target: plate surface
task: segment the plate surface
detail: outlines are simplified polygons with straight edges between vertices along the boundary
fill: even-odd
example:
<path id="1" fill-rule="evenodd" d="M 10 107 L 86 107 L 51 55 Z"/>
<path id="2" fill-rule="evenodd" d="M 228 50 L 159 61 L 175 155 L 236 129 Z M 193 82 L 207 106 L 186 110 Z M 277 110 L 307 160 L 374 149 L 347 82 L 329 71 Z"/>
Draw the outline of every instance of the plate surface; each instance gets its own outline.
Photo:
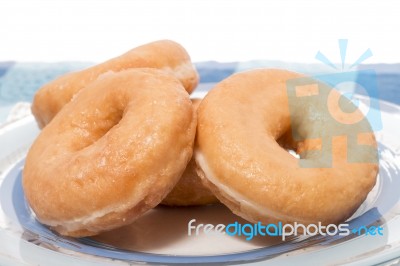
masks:
<path id="1" fill-rule="evenodd" d="M 365 263 L 371 264 L 391 260 L 400 256 L 400 144 L 397 136 L 400 131 L 400 107 L 386 102 L 380 102 L 383 130 L 376 133 L 380 151 L 380 172 L 377 184 L 364 203 L 348 222 L 352 229 L 360 226 L 381 225 L 384 229 L 383 236 L 369 236 L 352 234 L 346 237 L 340 236 L 325 237 L 321 236 L 307 237 L 296 237 L 286 241 L 282 241 L 275 237 L 256 237 L 248 242 L 244 236 L 234 237 L 226 235 L 207 235 L 203 234 L 188 236 L 188 222 L 196 218 L 196 223 L 227 224 L 237 221 L 242 224 L 247 223 L 221 205 L 190 208 L 177 208 L 159 207 L 149 212 L 131 225 L 93 238 L 76 239 L 60 237 L 36 221 L 24 198 L 21 183 L 21 173 L 26 152 L 32 142 L 39 132 L 33 118 L 29 116 L 0 128 L 0 261 L 2 265 L 20 263 L 48 265 L 68 265 L 79 262 L 80 265 L 93 265 L 100 262 L 104 264 L 155 263 L 169 264 L 174 263 L 240 263 L 263 264 L 270 263 L 274 265 L 303 262 L 308 264 Z M 358 96 L 361 102 L 365 101 L 364 97 Z"/>

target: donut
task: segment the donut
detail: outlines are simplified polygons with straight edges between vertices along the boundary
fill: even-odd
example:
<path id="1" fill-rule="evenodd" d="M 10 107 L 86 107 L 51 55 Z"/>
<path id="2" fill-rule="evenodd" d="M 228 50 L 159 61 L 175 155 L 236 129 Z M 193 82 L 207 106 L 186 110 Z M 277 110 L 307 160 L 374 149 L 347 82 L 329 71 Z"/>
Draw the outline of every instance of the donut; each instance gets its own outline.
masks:
<path id="1" fill-rule="evenodd" d="M 202 184 L 199 176 L 198 176 L 196 168 L 197 168 L 194 157 L 192 157 L 187 166 L 182 176 L 179 181 L 173 189 L 161 203 L 161 204 L 169 206 L 190 206 L 205 205 L 212 204 L 218 202 L 217 198 L 213 195 L 211 191 Z M 192 102 L 195 113 L 202 99 L 192 99 Z"/>
<path id="2" fill-rule="evenodd" d="M 259 69 L 235 74 L 220 82 L 206 95 L 198 109 L 198 121 L 195 151 L 195 157 L 200 178 L 209 187 L 216 197 L 236 214 L 251 222 L 293 224 L 297 222 L 305 225 L 316 224 L 337 224 L 349 218 L 363 202 L 375 184 L 378 171 L 377 145 L 369 123 L 362 113 L 336 90 L 301 74 L 283 70 L 271 69 Z M 295 96 L 287 85 L 297 80 L 309 80 L 303 84 L 295 85 Z M 339 117 L 348 122 L 334 122 L 331 117 Z M 347 116 L 342 110 L 352 111 L 357 115 Z M 289 150 L 296 151 L 300 158 L 290 155 Z M 344 102 L 344 107 L 334 102 L 339 99 Z"/>
<path id="3" fill-rule="evenodd" d="M 78 92 L 103 74 L 110 71 L 117 72 L 133 68 L 158 68 L 172 74 L 180 80 L 187 91 L 192 92 L 197 85 L 199 80 L 197 72 L 190 60 L 189 56 L 185 49 L 177 43 L 169 40 L 161 40 L 140 46 L 131 50 L 126 53 L 102 63 L 83 70 L 66 74 L 46 84 L 37 91 L 34 97 L 31 109 L 40 128 L 42 128 L 49 123 L 65 104 L 69 102 L 74 96 Z"/>
<path id="4" fill-rule="evenodd" d="M 162 71 L 154 69 L 132 69 L 103 75 L 78 94 L 75 100 L 67 104 L 51 122 L 41 132 L 31 147 L 27 155 L 23 172 L 23 187 L 26 199 L 39 221 L 62 235 L 77 237 L 89 236 L 128 224 L 148 210 L 159 204 L 177 183 L 192 155 L 196 128 L 196 117 L 189 96 L 177 78 Z"/>

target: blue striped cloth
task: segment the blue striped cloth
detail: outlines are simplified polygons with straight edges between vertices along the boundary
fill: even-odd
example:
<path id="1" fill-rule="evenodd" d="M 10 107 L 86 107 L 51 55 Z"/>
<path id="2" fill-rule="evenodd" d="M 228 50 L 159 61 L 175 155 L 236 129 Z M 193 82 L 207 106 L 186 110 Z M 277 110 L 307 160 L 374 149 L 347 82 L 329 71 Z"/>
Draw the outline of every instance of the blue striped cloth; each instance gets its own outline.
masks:
<path id="1" fill-rule="evenodd" d="M 94 63 L 86 62 L 67 62 L 45 63 L 0 62 L 0 124 L 5 121 L 10 111 L 15 104 L 19 102 L 31 102 L 34 94 L 36 90 L 49 81 L 67 72 L 78 70 L 91 66 Z M 282 68 L 305 73 L 311 75 L 332 73 L 332 70 L 321 64 L 305 64 L 291 63 L 276 61 L 253 61 L 243 62 L 221 63 L 211 61 L 196 63 L 197 69 L 200 75 L 202 84 L 209 84 L 218 82 L 234 73 L 250 69 L 263 67 L 274 68 Z M 393 103 L 400 104 L 400 64 L 386 65 L 388 64 L 379 64 L 375 65 L 360 65 L 357 70 L 368 69 L 372 69 L 377 73 L 379 98 Z M 358 79 L 367 79 L 371 77 L 359 75 Z M 208 87 L 206 86 L 201 86 L 200 89 Z"/>

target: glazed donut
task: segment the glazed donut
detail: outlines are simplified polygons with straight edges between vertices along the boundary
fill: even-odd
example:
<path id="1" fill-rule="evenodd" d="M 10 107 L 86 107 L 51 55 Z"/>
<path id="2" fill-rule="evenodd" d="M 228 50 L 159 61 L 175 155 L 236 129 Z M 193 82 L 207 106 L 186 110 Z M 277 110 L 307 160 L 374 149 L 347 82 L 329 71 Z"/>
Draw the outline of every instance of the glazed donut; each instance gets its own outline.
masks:
<path id="1" fill-rule="evenodd" d="M 195 153 L 199 174 L 203 181 L 212 191 L 216 197 L 236 214 L 252 222 L 273 223 L 280 222 L 284 223 L 323 224 L 338 223 L 346 220 L 353 214 L 366 198 L 375 183 L 378 170 L 376 141 L 368 121 L 350 101 L 344 101 L 339 92 L 324 85 L 316 87 L 317 82 L 300 74 L 282 70 L 262 69 L 235 74 L 219 83 L 206 95 L 198 109 L 198 122 Z M 345 118 L 346 114 L 342 110 L 353 110 L 355 115 L 346 123 L 332 122 L 331 116 Z M 308 79 L 308 83 L 295 86 L 295 95 L 286 87 L 288 83 L 300 79 Z M 300 160 L 289 153 L 287 148 L 295 150 L 300 156 Z M 334 102 L 340 98 L 345 106 L 339 106 Z M 310 99 L 306 104 L 303 99 Z"/>
<path id="2" fill-rule="evenodd" d="M 133 69 L 114 73 L 110 72 L 89 85 L 87 90 L 82 90 L 42 131 L 29 150 L 23 172 L 23 186 L 26 197 L 38 220 L 63 235 L 79 237 L 92 235 L 131 223 L 136 218 L 160 203 L 178 181 L 192 155 L 196 126 L 195 114 L 188 94 L 176 78 L 162 71 L 154 69 Z"/>
<path id="3" fill-rule="evenodd" d="M 197 173 L 196 168 L 196 164 L 193 156 L 179 181 L 173 189 L 162 202 L 161 204 L 171 206 L 188 206 L 205 205 L 214 203 L 218 202 L 217 198 L 212 194 L 212 192 L 201 183 L 201 180 Z M 192 102 L 195 113 L 201 101 L 200 99 L 192 99 Z"/>
<path id="4" fill-rule="evenodd" d="M 120 56 L 81 71 L 66 74 L 50 82 L 39 89 L 34 97 L 31 109 L 37 121 L 40 128 L 42 128 L 49 123 L 65 104 L 69 102 L 74 96 L 78 92 L 103 74 L 110 71 L 117 72 L 133 68 L 159 68 L 172 74 L 180 80 L 187 91 L 192 92 L 198 83 L 198 75 L 196 70 L 191 62 L 188 54 L 182 46 L 175 42 L 168 40 L 162 40 L 143 45 L 133 49 Z"/>

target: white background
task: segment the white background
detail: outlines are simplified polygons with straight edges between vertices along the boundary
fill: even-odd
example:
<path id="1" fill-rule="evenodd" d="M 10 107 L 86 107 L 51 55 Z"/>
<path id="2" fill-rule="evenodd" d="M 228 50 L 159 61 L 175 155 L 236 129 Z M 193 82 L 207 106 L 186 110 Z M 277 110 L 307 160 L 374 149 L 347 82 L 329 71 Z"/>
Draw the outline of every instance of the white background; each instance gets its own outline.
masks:
<path id="1" fill-rule="evenodd" d="M 318 49 L 334 62 L 340 62 L 337 39 L 344 38 L 349 39 L 347 62 L 352 63 L 369 47 L 375 55 L 365 63 L 389 63 L 400 62 L 400 1 L 231 1 L 192 1 L 188 0 L 158 1 L 154 0 L 138 1 L 126 1 L 122 0 L 106 1 L 79 0 L 45 1 L 0 0 L 0 61 L 10 60 L 27 61 L 56 61 L 61 60 L 100 61 L 120 54 L 138 45 L 159 39 L 168 38 L 179 42 L 186 47 L 194 61 L 214 60 L 221 61 L 231 61 L 261 59 L 301 62 L 316 62 L 314 57 Z"/>

